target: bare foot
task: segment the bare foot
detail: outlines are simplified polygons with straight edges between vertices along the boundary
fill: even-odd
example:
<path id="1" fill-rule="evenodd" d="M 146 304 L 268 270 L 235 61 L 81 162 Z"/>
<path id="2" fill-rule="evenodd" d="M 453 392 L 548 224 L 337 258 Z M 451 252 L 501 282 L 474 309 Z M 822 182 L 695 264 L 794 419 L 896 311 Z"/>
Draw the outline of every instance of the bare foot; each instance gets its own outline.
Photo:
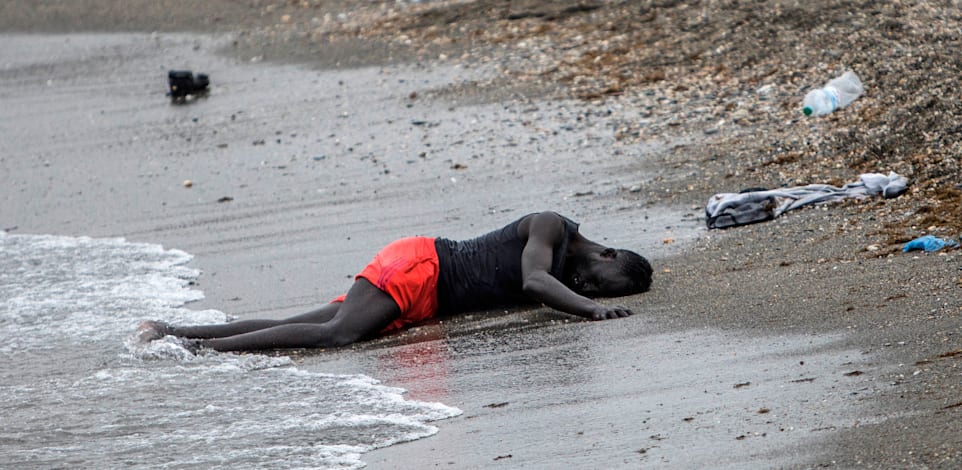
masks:
<path id="1" fill-rule="evenodd" d="M 165 336 L 172 334 L 172 327 L 165 322 L 148 320 L 141 323 L 136 331 L 136 335 L 141 342 L 146 343 L 163 338 Z"/>

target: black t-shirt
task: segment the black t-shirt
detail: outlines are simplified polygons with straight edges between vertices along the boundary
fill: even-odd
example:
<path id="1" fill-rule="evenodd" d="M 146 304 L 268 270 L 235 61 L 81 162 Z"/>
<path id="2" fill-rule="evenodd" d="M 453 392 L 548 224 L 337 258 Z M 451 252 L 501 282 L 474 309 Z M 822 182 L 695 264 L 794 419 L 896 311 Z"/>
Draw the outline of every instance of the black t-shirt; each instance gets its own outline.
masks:
<path id="1" fill-rule="evenodd" d="M 439 260 L 438 300 L 440 314 L 444 315 L 462 312 L 483 310 L 498 307 L 520 305 L 533 302 L 522 292 L 522 274 L 521 259 L 526 240 L 518 235 L 518 226 L 529 214 L 499 229 L 473 239 L 461 241 L 437 238 L 435 244 Z M 568 245 L 578 232 L 578 224 L 562 216 L 565 227 L 565 235 L 553 249 L 552 265 L 549 274 L 561 280 Z"/>

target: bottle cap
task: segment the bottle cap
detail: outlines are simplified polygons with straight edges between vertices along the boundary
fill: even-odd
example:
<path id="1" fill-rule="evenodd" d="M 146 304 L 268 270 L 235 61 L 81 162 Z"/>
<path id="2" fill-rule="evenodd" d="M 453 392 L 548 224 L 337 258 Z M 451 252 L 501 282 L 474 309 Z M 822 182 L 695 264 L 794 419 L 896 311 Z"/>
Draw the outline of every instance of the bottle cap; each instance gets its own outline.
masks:
<path id="1" fill-rule="evenodd" d="M 812 115 L 813 111 L 812 107 L 808 106 L 804 106 L 806 107 L 803 107 L 803 113 L 807 116 L 808 116 Z"/>

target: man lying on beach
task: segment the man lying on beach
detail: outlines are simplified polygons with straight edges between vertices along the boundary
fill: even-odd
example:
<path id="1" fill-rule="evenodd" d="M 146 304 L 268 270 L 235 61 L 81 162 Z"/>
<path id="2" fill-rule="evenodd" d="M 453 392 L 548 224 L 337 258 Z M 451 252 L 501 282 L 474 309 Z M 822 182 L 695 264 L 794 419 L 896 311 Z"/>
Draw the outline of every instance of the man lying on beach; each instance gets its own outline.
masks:
<path id="1" fill-rule="evenodd" d="M 578 224 L 554 212 L 542 212 L 526 215 L 502 228 L 471 240 L 455 241 L 442 238 L 412 237 L 393 242 L 379 252 L 371 263 L 358 275 L 348 292 L 316 310 L 282 320 L 254 319 L 214 325 L 176 326 L 157 321 L 145 321 L 138 329 L 139 337 L 145 342 L 171 335 L 186 339 L 190 347 L 208 348 L 219 351 L 242 351 L 291 348 L 339 347 L 400 329 L 436 316 L 540 302 L 556 310 L 594 320 L 628 317 L 633 311 L 622 306 L 610 306 L 596 302 L 591 298 L 625 296 L 648 291 L 653 270 L 647 260 L 634 252 L 605 247 L 582 236 Z"/>

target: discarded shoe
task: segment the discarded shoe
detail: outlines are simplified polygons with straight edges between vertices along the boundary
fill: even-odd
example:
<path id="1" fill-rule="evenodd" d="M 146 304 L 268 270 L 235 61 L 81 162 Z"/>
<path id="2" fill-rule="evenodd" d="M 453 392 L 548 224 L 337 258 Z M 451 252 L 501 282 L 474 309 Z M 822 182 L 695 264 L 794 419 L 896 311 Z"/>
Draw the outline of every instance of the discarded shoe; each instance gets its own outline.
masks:
<path id="1" fill-rule="evenodd" d="M 176 100 L 183 99 L 190 95 L 198 95 L 207 93 L 209 84 L 209 77 L 205 74 L 199 74 L 194 75 L 191 70 L 169 70 L 168 75 L 169 91 L 167 95 Z"/>

